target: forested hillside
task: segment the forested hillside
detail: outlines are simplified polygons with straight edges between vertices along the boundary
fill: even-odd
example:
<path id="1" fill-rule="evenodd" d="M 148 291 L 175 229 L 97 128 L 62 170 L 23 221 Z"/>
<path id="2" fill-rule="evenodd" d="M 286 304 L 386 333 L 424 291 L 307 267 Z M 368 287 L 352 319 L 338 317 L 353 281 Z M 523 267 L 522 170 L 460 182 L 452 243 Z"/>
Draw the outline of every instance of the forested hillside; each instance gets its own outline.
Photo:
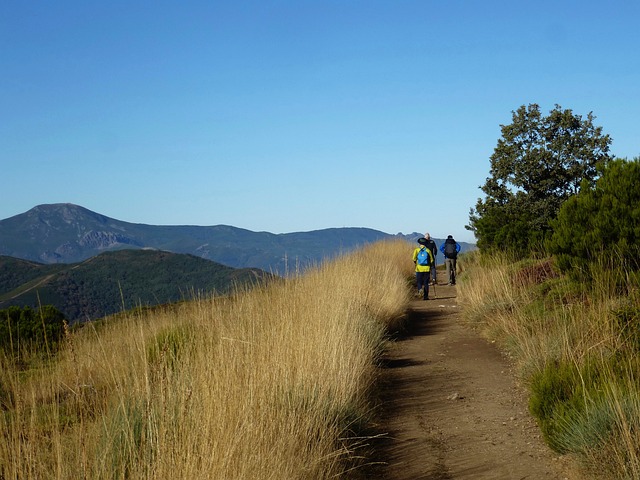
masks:
<path id="1" fill-rule="evenodd" d="M 80 263 L 64 265 L 47 265 L 6 257 L 0 257 L 0 309 L 14 305 L 35 307 L 52 304 L 72 322 L 93 319 L 131 308 L 190 299 L 195 295 L 212 293 L 227 294 L 235 287 L 251 284 L 269 278 L 270 275 L 258 269 L 236 269 L 189 255 L 149 250 L 122 250 L 107 252 Z"/>

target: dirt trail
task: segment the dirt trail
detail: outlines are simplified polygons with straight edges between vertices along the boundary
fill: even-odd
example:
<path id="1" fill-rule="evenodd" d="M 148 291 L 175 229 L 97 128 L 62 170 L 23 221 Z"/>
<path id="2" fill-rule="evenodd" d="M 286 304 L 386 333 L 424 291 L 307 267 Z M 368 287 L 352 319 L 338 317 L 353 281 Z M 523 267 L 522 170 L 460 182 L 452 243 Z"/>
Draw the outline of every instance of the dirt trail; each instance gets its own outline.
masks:
<path id="1" fill-rule="evenodd" d="M 26 289 L 21 291 L 15 295 L 3 301 L 0 301 L 0 305 L 6 301 L 15 299 L 16 298 L 23 294 L 35 289 L 49 281 L 49 280 L 55 276 L 56 275 L 52 274 L 46 276 L 42 279 L 32 286 Z"/>
<path id="2" fill-rule="evenodd" d="M 408 329 L 392 346 L 382 367 L 384 431 L 389 433 L 381 448 L 384 465 L 375 473 L 376 478 L 393 480 L 444 479 L 541 479 L 578 479 L 568 469 L 564 461 L 547 448 L 541 439 L 538 427 L 529 414 L 524 390 L 516 384 L 508 360 L 496 348 L 461 323 L 455 286 L 437 285 L 437 299 L 417 300 L 412 303 Z"/>

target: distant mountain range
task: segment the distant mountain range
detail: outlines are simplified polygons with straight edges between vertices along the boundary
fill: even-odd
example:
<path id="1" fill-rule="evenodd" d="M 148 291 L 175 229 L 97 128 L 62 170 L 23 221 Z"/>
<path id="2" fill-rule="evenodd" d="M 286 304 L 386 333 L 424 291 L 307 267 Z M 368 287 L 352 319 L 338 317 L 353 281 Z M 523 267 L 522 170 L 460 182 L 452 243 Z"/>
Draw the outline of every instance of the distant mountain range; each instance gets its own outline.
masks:
<path id="1" fill-rule="evenodd" d="M 47 264 L 80 262 L 107 251 L 130 249 L 152 249 L 187 254 L 235 268 L 256 268 L 282 276 L 379 240 L 400 236 L 409 240 L 416 240 L 421 234 L 393 235 L 367 228 L 333 228 L 307 232 L 280 234 L 252 231 L 225 225 L 209 226 L 159 226 L 130 223 L 110 218 L 73 204 L 46 204 L 37 206 L 26 212 L 0 221 L 0 255 L 8 256 Z M 463 252 L 476 246 L 460 242 Z M 439 245 L 443 240 L 435 239 Z"/>
<path id="2" fill-rule="evenodd" d="M 38 205 L 25 213 L 0 221 L 0 310 L 13 306 L 55 305 L 72 322 L 94 319 L 139 306 L 149 306 L 189 299 L 195 294 L 215 292 L 225 294 L 239 286 L 301 271 L 310 266 L 382 239 L 399 238 L 414 241 L 422 234 L 392 235 L 366 228 L 339 228 L 284 234 L 251 231 L 230 226 L 157 226 L 124 222 L 110 218 L 73 204 Z M 463 252 L 476 246 L 460 242 Z"/>
<path id="3" fill-rule="evenodd" d="M 214 293 L 227 294 L 236 286 L 251 285 L 272 277 L 259 269 L 236 269 L 190 255 L 153 250 L 122 250 L 103 253 L 80 263 L 70 264 L 44 264 L 0 255 L 0 310 L 13 306 L 36 308 L 40 305 L 54 305 L 71 322 L 95 319 L 129 309 L 192 299 L 197 295 Z"/>

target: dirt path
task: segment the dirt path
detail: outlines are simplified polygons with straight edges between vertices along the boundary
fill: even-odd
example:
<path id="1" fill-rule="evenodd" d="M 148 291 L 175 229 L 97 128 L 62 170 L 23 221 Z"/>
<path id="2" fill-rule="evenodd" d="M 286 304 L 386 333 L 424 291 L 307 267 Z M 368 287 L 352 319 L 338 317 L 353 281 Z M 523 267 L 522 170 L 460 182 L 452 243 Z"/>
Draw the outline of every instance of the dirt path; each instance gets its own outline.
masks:
<path id="1" fill-rule="evenodd" d="M 384 430 L 389 434 L 382 447 L 383 465 L 376 474 L 376 478 L 393 480 L 490 479 L 572 480 L 579 478 L 571 474 L 562 460 L 547 448 L 540 437 L 538 427 L 528 413 L 524 391 L 516 384 L 507 359 L 493 346 L 461 323 L 455 286 L 437 285 L 437 299 L 413 301 L 407 331 L 394 342 L 382 369 Z"/>
<path id="2" fill-rule="evenodd" d="M 26 289 L 21 291 L 15 295 L 6 299 L 7 300 L 0 301 L 0 305 L 5 302 L 9 300 L 12 300 L 32 290 L 37 288 L 48 281 L 55 276 L 52 274 L 46 276 L 42 279 L 32 286 Z"/>

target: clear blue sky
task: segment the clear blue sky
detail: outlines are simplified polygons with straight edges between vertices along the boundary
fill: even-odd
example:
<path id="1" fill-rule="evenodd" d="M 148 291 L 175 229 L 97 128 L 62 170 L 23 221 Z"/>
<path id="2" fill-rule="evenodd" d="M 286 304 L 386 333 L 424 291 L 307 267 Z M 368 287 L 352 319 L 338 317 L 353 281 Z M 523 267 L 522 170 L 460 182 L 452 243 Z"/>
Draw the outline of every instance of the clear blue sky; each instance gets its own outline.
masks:
<path id="1" fill-rule="evenodd" d="M 510 124 L 513 109 L 537 102 L 545 113 L 558 104 L 584 116 L 593 111 L 598 124 L 613 138 L 612 154 L 630 159 L 640 154 L 640 1 L 374 1 L 160 1 L 2 1 L 0 11 L 0 219 L 22 213 L 39 204 L 71 202 L 124 221 L 164 225 L 231 225 L 252 230 L 282 233 L 337 227 L 367 227 L 390 233 L 429 232 L 438 239 L 452 233 L 460 241 L 474 241 L 465 227 L 490 168 L 489 158 L 500 136 L 500 124 Z M 417 170 L 426 165 L 427 179 Z"/>

